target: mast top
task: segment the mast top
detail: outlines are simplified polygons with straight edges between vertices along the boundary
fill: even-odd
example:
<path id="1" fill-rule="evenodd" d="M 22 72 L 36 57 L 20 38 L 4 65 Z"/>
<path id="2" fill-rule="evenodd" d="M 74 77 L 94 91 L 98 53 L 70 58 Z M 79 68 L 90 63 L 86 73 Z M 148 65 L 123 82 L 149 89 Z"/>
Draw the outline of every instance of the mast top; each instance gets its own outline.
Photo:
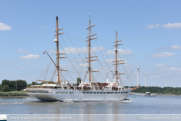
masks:
<path id="1" fill-rule="evenodd" d="M 58 20 L 58 16 L 56 16 L 57 21 Z"/>
<path id="2" fill-rule="evenodd" d="M 91 20 L 91 16 L 89 12 L 89 20 Z"/>

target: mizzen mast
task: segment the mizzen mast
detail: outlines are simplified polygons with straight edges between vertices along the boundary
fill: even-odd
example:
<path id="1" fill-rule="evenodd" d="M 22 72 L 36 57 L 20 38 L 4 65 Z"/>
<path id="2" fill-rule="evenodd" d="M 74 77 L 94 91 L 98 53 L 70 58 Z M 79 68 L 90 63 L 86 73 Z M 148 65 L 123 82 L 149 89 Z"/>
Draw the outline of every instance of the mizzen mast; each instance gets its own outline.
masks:
<path id="1" fill-rule="evenodd" d="M 116 41 L 113 43 L 116 43 L 113 47 L 115 46 L 115 62 L 114 60 L 115 64 L 114 64 L 116 67 L 115 68 L 116 82 L 117 84 L 118 82 L 118 75 L 124 74 L 126 73 L 118 73 L 118 67 L 117 66 L 120 64 L 126 64 L 124 63 L 119 63 L 117 62 L 123 61 L 125 60 L 119 60 L 117 59 L 118 51 L 117 47 L 120 45 L 124 45 L 123 44 L 119 44 L 117 43 L 123 40 L 117 40 L 117 30 L 116 33 Z"/>
<path id="2" fill-rule="evenodd" d="M 91 40 L 96 39 L 98 38 L 93 38 L 91 37 L 97 35 L 95 34 L 91 35 L 91 28 L 95 26 L 96 25 L 92 25 L 91 27 L 91 20 L 89 15 L 89 27 L 86 29 L 89 30 L 89 33 L 87 37 L 85 37 L 89 39 L 85 42 L 89 41 L 88 42 L 88 58 L 87 56 L 88 60 L 89 61 L 85 61 L 88 62 L 88 66 L 89 78 L 89 82 L 91 85 L 91 72 L 98 72 L 96 71 L 92 71 L 91 66 L 91 61 L 95 61 L 99 59 L 94 59 L 92 60 L 90 59 L 98 56 L 91 56 Z"/>

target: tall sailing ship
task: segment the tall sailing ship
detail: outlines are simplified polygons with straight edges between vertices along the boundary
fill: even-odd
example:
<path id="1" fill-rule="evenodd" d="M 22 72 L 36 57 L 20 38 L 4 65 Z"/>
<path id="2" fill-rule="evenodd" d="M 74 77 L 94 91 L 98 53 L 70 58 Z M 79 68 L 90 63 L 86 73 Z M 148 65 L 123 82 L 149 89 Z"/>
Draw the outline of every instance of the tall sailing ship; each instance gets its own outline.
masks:
<path id="1" fill-rule="evenodd" d="M 59 36 L 57 36 L 64 33 L 58 33 L 60 32 L 58 31 L 63 29 L 58 29 L 58 17 L 56 17 L 56 37 L 58 37 L 54 40 L 56 43 L 56 62 L 57 60 L 56 64 L 47 52 L 45 51 L 46 53 L 50 58 L 56 68 L 57 74 L 57 82 L 50 82 L 54 84 L 48 84 L 49 81 L 39 80 L 37 81 L 47 82 L 46 84 L 38 85 L 32 85 L 31 87 L 27 87 L 26 90 L 28 91 L 28 95 L 32 96 L 42 101 L 60 101 L 65 102 L 69 101 L 73 102 L 92 101 L 120 101 L 126 99 L 126 97 L 130 94 L 131 88 L 126 88 L 118 82 L 118 76 L 125 73 L 118 73 L 118 65 L 120 64 L 124 64 L 123 60 L 119 60 L 117 59 L 118 53 L 118 45 L 122 45 L 117 43 L 121 41 L 122 40 L 117 40 L 117 32 L 116 30 L 116 35 L 115 48 L 115 59 L 114 63 L 115 67 L 115 74 L 114 74 L 116 77 L 115 82 L 111 81 L 101 82 L 92 82 L 91 76 L 92 72 L 98 72 L 91 69 L 91 62 L 98 60 L 96 59 L 92 59 L 98 56 L 91 56 L 91 40 L 95 39 L 97 38 L 92 38 L 95 34 L 91 35 L 91 28 L 95 26 L 96 25 L 91 25 L 91 20 L 89 20 L 89 26 L 87 29 L 89 30 L 88 41 L 87 39 L 88 45 L 88 58 L 87 56 L 89 81 L 88 83 L 82 82 L 78 85 L 72 85 L 64 81 L 60 81 L 60 71 L 66 71 L 65 69 L 61 69 L 59 63 L 59 58 L 66 58 L 58 56 L 66 53 L 60 53 L 59 50 Z"/>

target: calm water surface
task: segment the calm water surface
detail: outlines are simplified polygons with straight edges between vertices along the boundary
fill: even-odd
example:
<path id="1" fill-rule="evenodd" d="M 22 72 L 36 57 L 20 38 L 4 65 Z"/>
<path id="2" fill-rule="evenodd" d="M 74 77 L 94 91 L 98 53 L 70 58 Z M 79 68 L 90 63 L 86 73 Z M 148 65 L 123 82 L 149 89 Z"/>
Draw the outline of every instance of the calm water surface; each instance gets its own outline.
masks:
<path id="1" fill-rule="evenodd" d="M 95 114 L 126 114 L 181 114 L 181 96 L 156 95 L 156 97 L 146 97 L 142 95 L 129 95 L 128 100 L 119 102 L 84 102 L 74 103 L 52 102 L 41 102 L 38 100 L 34 98 L 30 97 L 0 97 L 0 114 Z M 135 121 L 137 121 L 136 118 Z"/>

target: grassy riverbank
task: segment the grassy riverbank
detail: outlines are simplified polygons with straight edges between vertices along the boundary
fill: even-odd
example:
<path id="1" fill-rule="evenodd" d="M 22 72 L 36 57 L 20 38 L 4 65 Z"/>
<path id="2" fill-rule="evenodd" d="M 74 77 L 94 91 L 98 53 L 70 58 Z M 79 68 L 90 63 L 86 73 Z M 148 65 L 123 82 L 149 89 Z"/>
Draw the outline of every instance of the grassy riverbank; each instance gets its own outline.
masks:
<path id="1" fill-rule="evenodd" d="M 164 95 L 177 96 L 181 96 L 181 95 L 169 94 L 171 93 L 165 94 L 159 94 L 161 93 L 157 94 L 159 93 L 153 93 L 156 95 Z M 145 93 L 132 92 L 129 94 L 134 95 L 143 95 L 144 97 Z"/>
<path id="2" fill-rule="evenodd" d="M 27 93 L 28 92 L 19 91 L 21 92 L 0 92 L 0 96 L 28 96 Z"/>
<path id="3" fill-rule="evenodd" d="M 143 93 L 147 92 L 163 95 L 181 95 L 181 88 L 166 87 L 163 88 L 159 87 L 139 87 L 139 88 L 132 91 L 134 93 Z"/>

